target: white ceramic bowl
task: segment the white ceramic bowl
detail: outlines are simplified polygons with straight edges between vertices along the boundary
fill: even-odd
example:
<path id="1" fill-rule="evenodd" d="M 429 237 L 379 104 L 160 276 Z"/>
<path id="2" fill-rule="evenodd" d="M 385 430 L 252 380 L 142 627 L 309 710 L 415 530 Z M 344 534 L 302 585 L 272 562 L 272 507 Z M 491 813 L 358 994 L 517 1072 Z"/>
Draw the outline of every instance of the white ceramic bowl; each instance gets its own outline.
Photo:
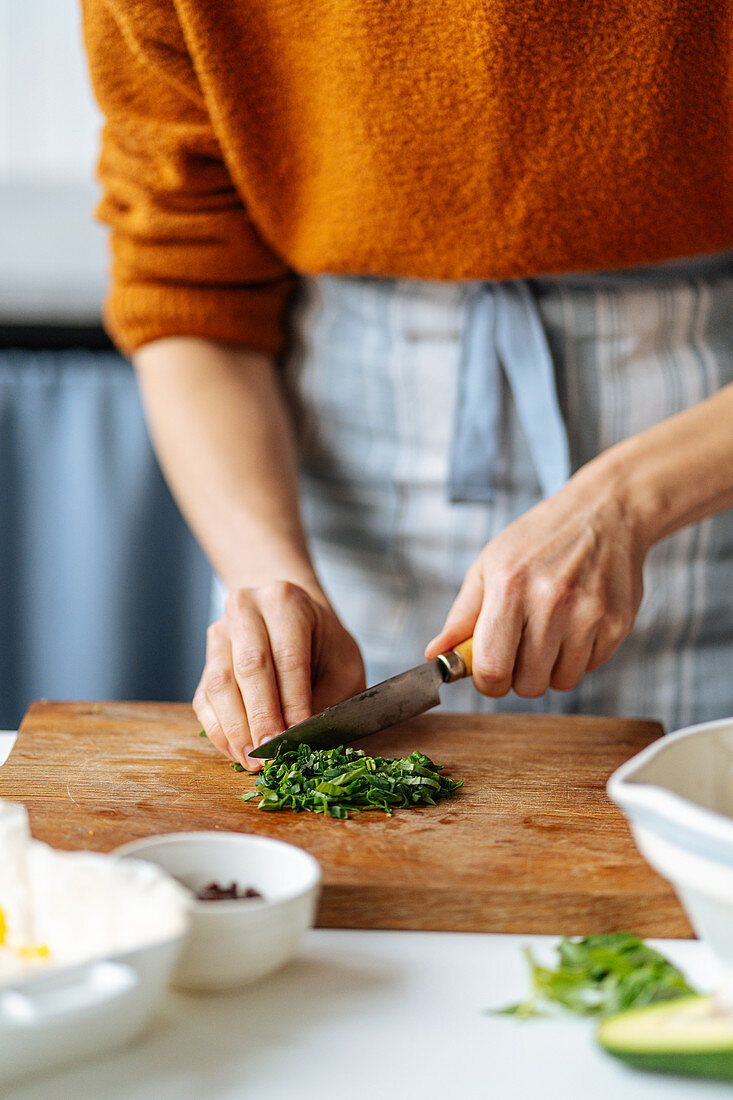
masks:
<path id="1" fill-rule="evenodd" d="M 69 967 L 39 971 L 31 977 L 0 987 L 0 1084 L 50 1070 L 60 1065 L 100 1055 L 129 1042 L 144 1030 L 164 994 L 182 939 L 182 931 L 177 936 L 133 950 Z"/>
<path id="2" fill-rule="evenodd" d="M 296 952 L 307 929 L 313 925 L 320 886 L 320 865 L 310 854 L 292 845 L 254 835 L 211 831 L 167 834 L 125 844 L 116 850 L 116 855 L 151 861 L 196 892 L 213 881 L 227 887 L 234 880 L 240 889 L 252 886 L 263 894 L 263 899 L 204 902 L 190 898 L 189 929 L 171 984 L 186 991 L 211 991 L 237 988 L 262 977 L 286 963 Z"/>
<path id="3" fill-rule="evenodd" d="M 652 866 L 673 885 L 699 937 L 707 941 L 722 963 L 733 967 L 733 718 L 691 726 L 661 738 L 613 772 L 607 786 L 609 797 L 622 808 L 628 818 L 638 848 Z"/>
<path id="4" fill-rule="evenodd" d="M 0 985 L 0 1084 L 117 1047 L 143 1031 L 162 996 L 182 943 L 187 915 L 187 894 L 158 869 L 136 860 L 123 864 L 109 856 L 90 852 L 58 852 L 28 837 L 26 812 L 19 806 L 0 802 L 0 905 L 8 922 L 8 945 L 3 955 Z M 35 968 L 10 946 L 17 938 L 18 946 L 40 944 L 49 948 L 48 961 Z"/>

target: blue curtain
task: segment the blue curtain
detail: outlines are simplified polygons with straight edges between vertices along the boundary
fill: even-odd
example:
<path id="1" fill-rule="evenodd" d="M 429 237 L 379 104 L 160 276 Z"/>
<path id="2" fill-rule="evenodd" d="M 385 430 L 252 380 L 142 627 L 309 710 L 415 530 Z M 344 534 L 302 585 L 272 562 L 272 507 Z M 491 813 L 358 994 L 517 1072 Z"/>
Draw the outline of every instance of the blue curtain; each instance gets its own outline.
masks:
<path id="1" fill-rule="evenodd" d="M 2 350 L 0 354 L 0 728 L 15 728 L 33 698 L 190 700 L 202 666 L 205 629 L 209 616 L 212 571 L 186 527 L 163 481 L 148 439 L 132 367 L 115 352 Z"/>

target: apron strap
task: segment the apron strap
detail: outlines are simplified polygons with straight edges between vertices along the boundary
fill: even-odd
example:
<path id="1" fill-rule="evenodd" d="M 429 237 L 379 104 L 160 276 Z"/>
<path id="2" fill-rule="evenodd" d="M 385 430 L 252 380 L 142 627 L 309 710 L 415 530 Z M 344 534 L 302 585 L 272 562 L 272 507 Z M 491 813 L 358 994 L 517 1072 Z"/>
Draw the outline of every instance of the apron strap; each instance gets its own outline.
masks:
<path id="1" fill-rule="evenodd" d="M 496 461 L 499 452 L 501 421 L 501 369 L 507 379 L 521 424 L 527 440 L 543 495 L 550 496 L 564 484 L 570 475 L 569 443 L 556 392 L 554 367 L 539 313 L 526 282 L 513 280 L 501 283 L 485 284 L 469 306 L 468 323 L 459 370 L 457 411 L 449 476 L 449 495 L 452 502 L 490 501 L 494 494 Z"/>

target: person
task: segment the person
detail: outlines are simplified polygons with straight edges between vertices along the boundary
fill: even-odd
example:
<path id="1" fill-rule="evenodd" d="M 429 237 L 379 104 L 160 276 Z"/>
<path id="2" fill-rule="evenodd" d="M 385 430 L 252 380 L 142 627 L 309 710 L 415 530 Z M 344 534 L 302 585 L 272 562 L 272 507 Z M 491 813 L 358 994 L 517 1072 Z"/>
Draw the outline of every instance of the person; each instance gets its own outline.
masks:
<path id="1" fill-rule="evenodd" d="M 208 631 L 205 667 L 193 706 L 214 746 L 252 770 L 250 747 L 365 686 L 386 676 L 474 636 L 474 684 L 446 688 L 449 707 L 648 715 L 673 726 L 733 712 L 733 521 L 733 300 L 729 58 L 721 47 L 728 5 L 705 0 L 638 6 L 570 0 L 498 2 L 247 4 L 232 0 L 83 0 L 84 30 L 93 84 L 105 118 L 99 172 L 104 194 L 97 214 L 111 227 L 113 263 L 105 320 L 117 344 L 134 359 L 159 462 L 221 580 L 226 604 Z"/>

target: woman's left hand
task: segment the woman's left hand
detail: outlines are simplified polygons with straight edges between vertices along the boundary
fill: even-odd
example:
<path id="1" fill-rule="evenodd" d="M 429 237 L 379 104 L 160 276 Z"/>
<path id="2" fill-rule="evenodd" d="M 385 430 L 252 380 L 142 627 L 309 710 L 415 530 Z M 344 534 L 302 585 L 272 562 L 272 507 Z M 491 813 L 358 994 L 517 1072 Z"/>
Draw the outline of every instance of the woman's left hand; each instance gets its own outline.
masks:
<path id="1" fill-rule="evenodd" d="M 502 697 L 512 689 L 522 697 L 538 697 L 551 688 L 570 691 L 584 675 L 607 660 L 631 631 L 643 594 L 642 567 L 651 542 L 643 537 L 612 482 L 594 464 L 579 471 L 558 493 L 535 506 L 490 541 L 470 568 L 440 634 L 425 649 L 428 660 L 473 635 L 473 680 L 478 690 L 487 696 Z"/>

